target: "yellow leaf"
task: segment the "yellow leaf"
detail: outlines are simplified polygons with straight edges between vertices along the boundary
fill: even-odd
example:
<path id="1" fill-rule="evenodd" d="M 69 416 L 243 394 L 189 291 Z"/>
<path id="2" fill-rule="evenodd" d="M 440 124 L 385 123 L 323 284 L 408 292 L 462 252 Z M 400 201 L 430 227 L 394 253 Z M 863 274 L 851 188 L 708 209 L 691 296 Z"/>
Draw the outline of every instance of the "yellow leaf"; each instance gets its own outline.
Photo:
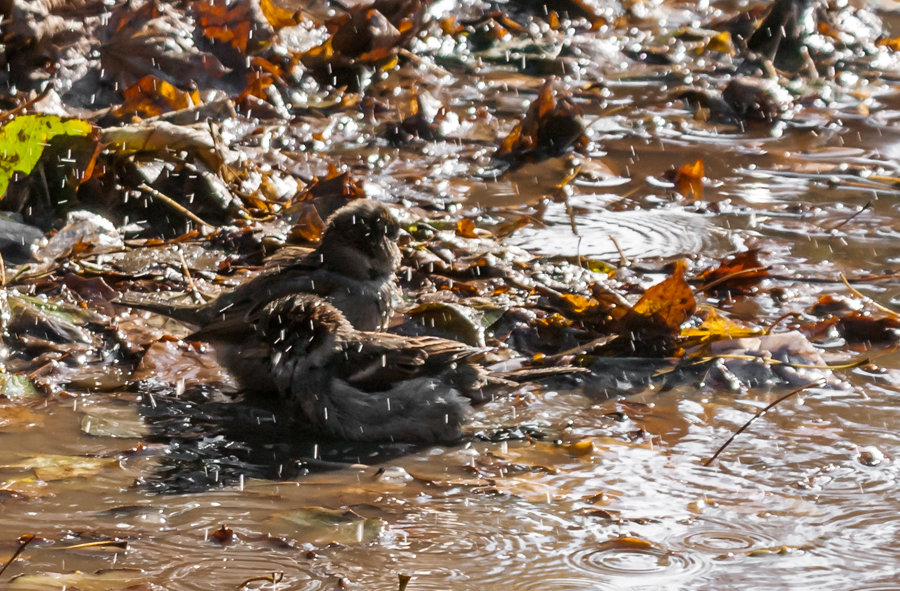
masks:
<path id="1" fill-rule="evenodd" d="M 742 338 L 759 335 L 763 332 L 759 329 L 746 327 L 736 323 L 718 314 L 714 309 L 710 309 L 705 319 L 698 328 L 689 328 L 682 331 L 682 336 L 697 341 L 698 344 L 714 341 L 739 338 Z"/>
<path id="2" fill-rule="evenodd" d="M 93 128 L 90 123 L 77 119 L 66 119 L 53 115 L 21 115 L 0 128 L 0 197 L 4 194 L 14 172 L 30 173 L 39 160 L 48 141 L 56 136 L 65 135 L 86 137 L 93 133 Z"/>

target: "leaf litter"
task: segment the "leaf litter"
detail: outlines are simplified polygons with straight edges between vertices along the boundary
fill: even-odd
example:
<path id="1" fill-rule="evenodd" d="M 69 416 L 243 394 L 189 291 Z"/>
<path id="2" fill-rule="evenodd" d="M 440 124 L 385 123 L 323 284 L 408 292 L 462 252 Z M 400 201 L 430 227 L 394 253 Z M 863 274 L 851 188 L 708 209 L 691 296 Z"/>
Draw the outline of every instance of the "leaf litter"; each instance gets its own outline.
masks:
<path id="1" fill-rule="evenodd" d="M 4 205 L 20 250 L 2 246 L 5 344 L 0 432 L 42 429 L 40 403 L 123 388 L 140 391 L 152 417 L 148 425 L 119 410 L 84 410 L 81 431 L 95 438 L 158 439 L 176 448 L 190 438 L 209 446 L 208 454 L 184 445 L 174 455 L 188 474 L 205 473 L 200 486 L 235 482 L 249 441 L 222 436 L 220 399 L 203 390 L 229 390 L 228 376 L 176 325 L 122 311 L 112 303 L 121 292 L 149 292 L 190 301 L 212 296 L 318 242 L 328 215 L 349 200 L 368 197 L 392 201 L 402 222 L 404 312 L 395 322 L 398 332 L 445 336 L 489 349 L 484 362 L 501 371 L 578 368 L 558 383 L 584 388 L 595 401 L 652 385 L 664 390 L 686 384 L 744 392 L 791 388 L 810 374 L 842 387 L 831 366 L 867 366 L 855 353 L 879 353 L 897 342 L 897 315 L 851 290 L 853 306 L 825 305 L 847 292 L 834 276 L 802 277 L 776 252 L 740 239 L 727 257 L 698 250 L 659 260 L 622 253 L 618 265 L 577 252 L 555 259 L 513 244 L 524 227 L 548 227 L 547 211 L 560 206 L 574 235 L 590 232 L 575 196 L 593 196 L 599 179 L 622 175 L 612 207 L 657 210 L 682 206 L 707 215 L 730 215 L 731 198 L 719 190 L 729 175 L 715 155 L 671 154 L 653 171 L 669 183 L 642 176 L 621 155 L 621 141 L 663 142 L 675 135 L 702 137 L 711 130 L 765 146 L 823 120 L 835 125 L 849 112 L 868 115 L 887 92 L 874 70 L 896 77 L 895 41 L 884 36 L 875 13 L 848 5 L 822 7 L 801 19 L 794 1 L 776 0 L 766 11 L 727 13 L 663 31 L 651 25 L 672 8 L 638 2 L 597 6 L 576 2 L 481 8 L 464 4 L 442 18 L 427 3 L 383 1 L 298 9 L 267 0 L 260 2 L 10 3 L 6 44 L 2 125 Z M 493 424 L 496 441 L 514 432 L 541 461 L 487 452 L 469 466 L 484 492 L 516 494 L 534 501 L 563 489 L 541 481 L 570 462 L 589 462 L 606 447 L 557 417 L 532 428 Z M 891 188 L 897 175 L 881 160 L 811 171 L 801 158 L 818 152 L 790 147 L 781 158 L 760 161 L 778 176 L 804 175 L 821 186 Z M 326 526 L 308 541 L 372 542 L 381 529 L 338 509 L 307 509 L 277 516 L 289 528 Z M 41 481 L 89 478 L 115 466 L 120 459 L 48 453 L 6 463 L 3 470 L 31 471 Z M 554 385 L 532 384 L 493 404 L 507 412 L 539 407 Z M 305 474 L 312 465 L 344 466 L 364 454 L 335 445 L 325 461 L 317 448 L 291 474 Z M 824 227 L 798 217 L 804 232 L 843 237 L 862 228 L 858 217 Z M 646 97 L 623 90 L 642 81 L 622 63 L 623 58 L 666 84 Z M 866 288 L 894 285 L 896 274 L 851 270 Z M 620 537 L 610 547 L 668 552 L 639 538 Z M 115 576 L 79 575 L 99 588 L 115 588 Z M 761 210 L 763 230 L 791 211 Z M 249 421 L 263 422 L 276 413 L 255 408 Z M 233 461 L 223 481 L 208 468 Z M 617 431 L 620 443 L 645 435 Z M 26 247 L 26 261 L 11 262 Z"/>

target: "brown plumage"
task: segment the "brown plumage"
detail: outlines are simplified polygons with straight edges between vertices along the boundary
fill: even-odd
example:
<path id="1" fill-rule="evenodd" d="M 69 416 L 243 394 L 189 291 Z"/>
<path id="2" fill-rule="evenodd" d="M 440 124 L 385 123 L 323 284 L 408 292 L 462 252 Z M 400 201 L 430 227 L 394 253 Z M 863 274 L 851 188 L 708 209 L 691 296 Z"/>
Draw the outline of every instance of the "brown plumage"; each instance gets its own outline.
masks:
<path id="1" fill-rule="evenodd" d="M 119 303 L 169 316 L 183 322 L 203 327 L 213 322 L 232 321 L 240 324 L 248 315 L 276 298 L 296 293 L 311 293 L 326 299 L 343 312 L 352 325 L 361 330 L 384 330 L 387 326 L 399 295 L 395 274 L 400 262 L 400 254 L 396 242 L 400 227 L 385 205 L 367 200 L 355 200 L 338 210 L 328 218 L 320 245 L 315 249 L 269 267 L 258 276 L 200 306 L 183 306 L 140 298 L 121 298 Z"/>
<path id="2" fill-rule="evenodd" d="M 338 438 L 365 441 L 451 442 L 460 438 L 462 425 L 470 409 L 469 398 L 479 399 L 484 377 L 482 370 L 471 363 L 470 358 L 482 351 L 451 340 L 431 337 L 412 337 L 356 330 L 334 306 L 314 296 L 293 295 L 274 300 L 249 315 L 243 325 L 232 322 L 212 324 L 191 337 L 214 343 L 221 362 L 232 370 L 246 389 L 277 391 L 289 415 L 312 427 L 314 432 Z"/>

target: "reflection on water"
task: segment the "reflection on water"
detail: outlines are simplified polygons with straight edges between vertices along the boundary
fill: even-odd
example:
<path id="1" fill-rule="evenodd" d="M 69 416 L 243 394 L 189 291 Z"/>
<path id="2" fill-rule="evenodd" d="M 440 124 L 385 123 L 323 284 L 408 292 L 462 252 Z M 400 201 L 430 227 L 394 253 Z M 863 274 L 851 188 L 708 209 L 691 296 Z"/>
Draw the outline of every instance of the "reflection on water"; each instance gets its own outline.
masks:
<path id="1" fill-rule="evenodd" d="M 34 478 L 13 468 L 3 468 L 3 480 L 20 480 L 24 496 L 2 500 L 6 531 L 40 536 L 11 567 L 13 574 L 120 568 L 139 569 L 141 580 L 169 589 L 231 588 L 249 579 L 283 573 L 279 589 L 332 589 L 343 583 L 359 589 L 395 589 L 397 573 L 413 574 L 413 589 L 665 589 L 846 587 L 849 576 L 862 588 L 878 589 L 895 571 L 900 533 L 897 455 L 900 443 L 893 429 L 900 413 L 896 389 L 869 386 L 856 375 L 850 389 L 816 389 L 801 401 L 787 402 L 752 425 L 711 468 L 699 465 L 757 407 L 727 394 L 682 387 L 636 398 L 654 406 L 629 418 L 612 417 L 618 400 L 597 400 L 574 393 L 544 393 L 516 411 L 514 420 L 533 422 L 542 418 L 545 429 L 573 442 L 590 434 L 594 446 L 587 451 L 550 442 L 469 443 L 457 448 L 424 448 L 374 466 L 350 465 L 285 482 L 247 478 L 226 488 L 187 494 L 153 494 L 134 480 L 177 469 L 170 459 L 155 455 L 151 447 L 89 477 L 49 479 L 42 488 L 23 488 Z M 36 430 L 0 435 L 1 463 L 8 467 L 24 454 L 130 450 L 137 439 L 89 436 L 78 430 L 82 416 L 67 403 L 38 410 L 59 438 L 50 442 Z M 268 432 L 273 441 L 240 444 L 257 452 L 242 459 L 248 475 L 259 471 L 273 444 L 290 445 L 291 437 Z M 507 425 L 513 418 L 512 401 L 490 402 L 477 420 Z M 128 550 L 61 549 L 78 543 L 112 539 L 128 541 Z M 878 466 L 863 465 L 858 450 L 873 445 L 886 457 Z M 225 524 L 235 535 L 229 544 L 218 543 L 213 534 Z M 48 589 L 39 581 L 23 578 L 17 589 Z M 0 551 L 7 558 L 16 546 L 8 535 Z M 263 581 L 249 583 L 250 588 L 268 588 Z M 226 435 L 214 446 L 228 448 Z"/>

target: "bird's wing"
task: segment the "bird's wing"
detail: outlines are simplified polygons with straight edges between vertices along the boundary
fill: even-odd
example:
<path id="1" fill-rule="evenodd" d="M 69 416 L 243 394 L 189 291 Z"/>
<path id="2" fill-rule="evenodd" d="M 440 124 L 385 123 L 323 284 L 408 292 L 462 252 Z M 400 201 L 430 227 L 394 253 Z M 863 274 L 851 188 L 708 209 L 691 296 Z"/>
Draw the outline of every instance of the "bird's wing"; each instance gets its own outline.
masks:
<path id="1" fill-rule="evenodd" d="M 432 337 L 421 337 L 413 338 L 383 333 L 357 332 L 356 337 L 343 345 L 343 352 L 338 361 L 338 376 L 362 390 L 381 391 L 388 389 L 400 381 L 425 376 L 435 376 L 448 370 L 458 361 L 478 352 L 467 345 L 450 340 Z"/>

